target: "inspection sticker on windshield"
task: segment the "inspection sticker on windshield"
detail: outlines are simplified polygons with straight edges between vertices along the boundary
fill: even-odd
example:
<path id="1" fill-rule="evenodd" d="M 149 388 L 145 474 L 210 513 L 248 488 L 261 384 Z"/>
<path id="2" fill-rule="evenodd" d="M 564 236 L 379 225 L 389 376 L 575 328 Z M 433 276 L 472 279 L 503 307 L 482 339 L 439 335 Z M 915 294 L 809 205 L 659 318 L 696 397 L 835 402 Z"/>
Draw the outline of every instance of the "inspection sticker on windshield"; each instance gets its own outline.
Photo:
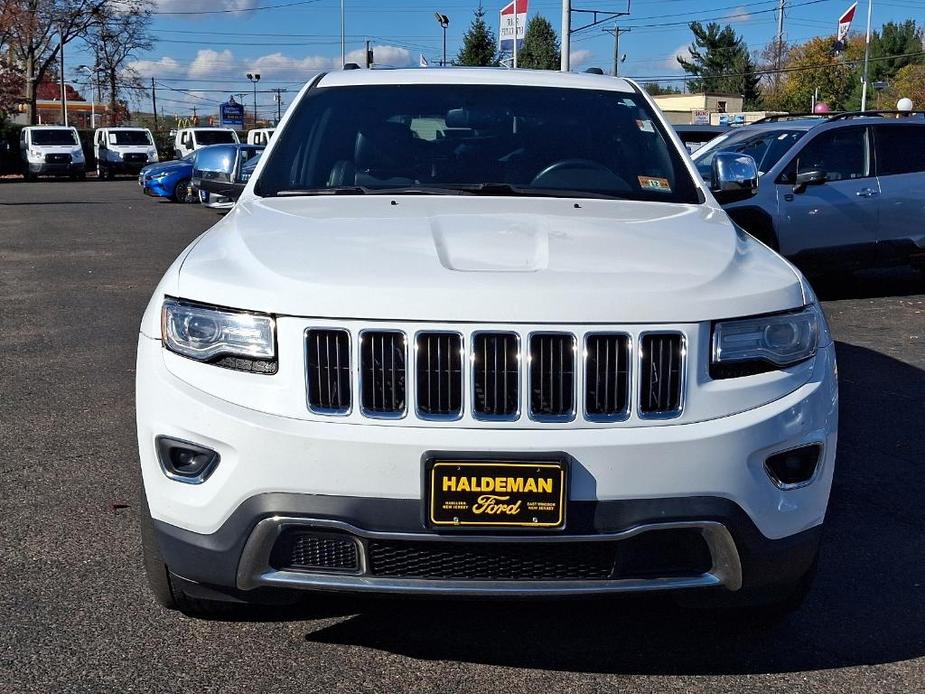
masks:
<path id="1" fill-rule="evenodd" d="M 642 189 L 647 190 L 670 193 L 671 191 L 670 184 L 668 179 L 660 177 L 638 176 L 639 183 Z"/>
<path id="2" fill-rule="evenodd" d="M 637 126 L 641 131 L 645 132 L 654 133 L 654 128 L 651 120 L 645 119 L 637 119 L 636 122 Z"/>

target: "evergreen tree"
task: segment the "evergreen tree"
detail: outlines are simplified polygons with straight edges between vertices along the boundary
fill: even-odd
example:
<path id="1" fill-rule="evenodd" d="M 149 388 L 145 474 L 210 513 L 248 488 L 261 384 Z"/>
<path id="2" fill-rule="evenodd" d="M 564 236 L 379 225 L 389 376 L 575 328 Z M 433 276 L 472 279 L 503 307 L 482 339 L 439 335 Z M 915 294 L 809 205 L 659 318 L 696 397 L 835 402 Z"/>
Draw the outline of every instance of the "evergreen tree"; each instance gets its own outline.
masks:
<path id="1" fill-rule="evenodd" d="M 455 65 L 466 66 L 497 66 L 499 62 L 499 54 L 497 42 L 494 33 L 488 26 L 484 19 L 485 11 L 481 3 L 474 13 L 474 17 L 469 29 L 464 35 L 463 44 L 455 60 Z"/>
<path id="2" fill-rule="evenodd" d="M 730 25 L 721 28 L 719 24 L 711 22 L 705 26 L 695 21 L 690 24 L 690 28 L 694 35 L 694 40 L 689 49 L 689 60 L 678 56 L 678 60 L 683 70 L 694 77 L 688 83 L 689 89 L 694 92 L 710 92 L 742 95 L 747 109 L 756 106 L 760 100 L 760 93 L 758 87 L 760 79 L 755 73 L 755 66 L 743 39 L 739 37 Z"/>
<path id="3" fill-rule="evenodd" d="M 527 24 L 522 47 L 518 52 L 518 68 L 558 70 L 560 66 L 560 46 L 556 32 L 551 23 L 544 17 L 538 15 L 531 18 Z"/>

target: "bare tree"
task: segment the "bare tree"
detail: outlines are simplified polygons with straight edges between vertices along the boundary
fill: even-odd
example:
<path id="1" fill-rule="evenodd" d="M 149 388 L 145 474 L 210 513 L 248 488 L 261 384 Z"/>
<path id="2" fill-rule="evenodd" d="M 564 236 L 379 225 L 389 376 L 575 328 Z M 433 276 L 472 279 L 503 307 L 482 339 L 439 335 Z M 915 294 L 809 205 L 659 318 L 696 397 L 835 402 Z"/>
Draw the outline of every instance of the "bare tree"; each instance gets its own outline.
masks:
<path id="1" fill-rule="evenodd" d="M 44 79 L 58 58 L 61 47 L 86 33 L 87 29 L 109 0 L 7 0 L 7 10 L 13 18 L 7 39 L 13 60 L 23 69 L 25 80 L 25 98 L 28 122 L 35 124 L 37 118 L 37 87 Z"/>
<path id="2" fill-rule="evenodd" d="M 120 97 L 123 89 L 137 89 L 141 87 L 139 76 L 126 65 L 139 52 L 153 49 L 153 40 L 149 32 L 152 10 L 152 0 L 118 0 L 103 7 L 89 26 L 83 39 L 95 56 L 97 70 L 103 75 L 109 98 L 109 112 L 114 120 L 118 120 L 118 114 L 125 114 Z"/>

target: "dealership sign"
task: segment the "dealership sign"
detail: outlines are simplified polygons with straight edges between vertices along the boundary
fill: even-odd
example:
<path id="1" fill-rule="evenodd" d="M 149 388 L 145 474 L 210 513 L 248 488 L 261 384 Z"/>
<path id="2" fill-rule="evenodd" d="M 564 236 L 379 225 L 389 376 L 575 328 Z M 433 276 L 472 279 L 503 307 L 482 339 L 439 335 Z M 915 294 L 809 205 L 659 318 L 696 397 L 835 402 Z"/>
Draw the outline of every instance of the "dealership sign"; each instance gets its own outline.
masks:
<path id="1" fill-rule="evenodd" d="M 236 101 L 232 95 L 228 101 L 220 105 L 220 125 L 223 127 L 230 127 L 239 129 L 243 129 L 244 125 L 244 106 Z"/>
<path id="2" fill-rule="evenodd" d="M 502 51 L 513 51 L 515 34 L 516 32 L 517 45 L 518 49 L 522 47 L 527 19 L 528 0 L 515 0 L 502 8 L 500 15 L 500 47 Z"/>

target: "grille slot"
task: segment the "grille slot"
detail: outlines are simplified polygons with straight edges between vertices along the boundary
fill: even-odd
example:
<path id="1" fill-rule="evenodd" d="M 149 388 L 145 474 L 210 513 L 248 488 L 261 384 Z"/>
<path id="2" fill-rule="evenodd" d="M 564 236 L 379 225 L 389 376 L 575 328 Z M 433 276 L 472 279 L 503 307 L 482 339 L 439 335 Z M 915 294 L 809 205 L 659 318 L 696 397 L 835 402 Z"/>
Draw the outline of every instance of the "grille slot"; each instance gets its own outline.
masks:
<path id="1" fill-rule="evenodd" d="M 357 544 L 352 538 L 347 536 L 306 531 L 291 531 L 286 533 L 277 541 L 271 554 L 270 565 L 277 569 L 284 569 L 324 571 L 358 572 L 360 568 L 359 555 Z"/>
<path id="2" fill-rule="evenodd" d="M 569 420 L 574 416 L 575 404 L 575 339 L 573 335 L 562 333 L 541 333 L 530 336 L 530 403 L 531 415 L 538 419 Z"/>
<path id="3" fill-rule="evenodd" d="M 462 338 L 458 333 L 431 332 L 418 334 L 416 338 L 416 377 L 417 409 L 419 414 L 425 417 L 440 418 L 458 418 L 462 412 Z"/>
<path id="4" fill-rule="evenodd" d="M 593 334 L 586 337 L 585 412 L 589 418 L 605 420 L 622 418 L 628 413 L 629 405 L 630 359 L 629 336 L 620 334 Z"/>
<path id="5" fill-rule="evenodd" d="M 350 345 L 349 335 L 345 330 L 309 329 L 306 334 L 307 379 L 308 403 L 311 410 L 323 414 L 346 414 L 351 410 Z"/>
<path id="6" fill-rule="evenodd" d="M 681 408 L 683 344 L 681 333 L 655 333 L 645 335 L 641 338 L 640 371 L 640 413 L 649 416 L 673 416 L 679 413 Z"/>
<path id="7" fill-rule="evenodd" d="M 363 331 L 360 336 L 360 378 L 361 404 L 364 414 L 373 417 L 402 417 L 406 411 L 406 342 L 404 333 L 400 331 Z"/>
<path id="8" fill-rule="evenodd" d="M 476 417 L 482 419 L 515 419 L 519 412 L 519 389 L 520 385 L 519 366 L 519 337 L 514 333 L 476 333 L 473 337 L 472 345 L 473 365 L 473 410 Z"/>

